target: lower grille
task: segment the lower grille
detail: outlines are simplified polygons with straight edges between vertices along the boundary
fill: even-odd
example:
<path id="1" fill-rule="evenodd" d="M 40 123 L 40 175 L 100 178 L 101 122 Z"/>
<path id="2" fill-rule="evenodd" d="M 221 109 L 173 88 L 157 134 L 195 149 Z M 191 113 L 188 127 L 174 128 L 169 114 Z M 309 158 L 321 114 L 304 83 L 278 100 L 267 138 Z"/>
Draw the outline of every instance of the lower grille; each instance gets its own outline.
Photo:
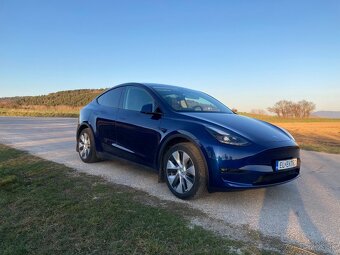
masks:
<path id="1" fill-rule="evenodd" d="M 252 183 L 255 185 L 264 185 L 271 184 L 279 182 L 284 182 L 292 179 L 299 175 L 299 173 L 300 169 L 292 169 L 294 170 L 290 170 L 279 172 L 269 173 L 261 176 L 256 180 Z"/>

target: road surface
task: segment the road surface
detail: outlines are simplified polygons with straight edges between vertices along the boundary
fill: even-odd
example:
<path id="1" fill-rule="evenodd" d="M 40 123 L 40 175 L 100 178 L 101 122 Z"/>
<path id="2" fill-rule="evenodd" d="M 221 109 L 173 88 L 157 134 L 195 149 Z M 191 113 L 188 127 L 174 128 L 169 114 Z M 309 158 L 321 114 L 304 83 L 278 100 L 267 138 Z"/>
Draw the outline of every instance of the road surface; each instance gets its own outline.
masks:
<path id="1" fill-rule="evenodd" d="M 285 242 L 315 251 L 334 254 L 340 254 L 340 155 L 302 151 L 302 162 L 301 177 L 290 183 L 270 188 L 237 192 L 216 193 L 208 194 L 197 200 L 184 202 L 174 197 L 168 189 L 165 183 L 158 183 L 158 177 L 156 173 L 138 165 L 119 160 L 101 162 L 93 164 L 82 163 L 75 150 L 75 136 L 77 120 L 70 118 L 37 118 L 15 117 L 0 117 L 0 143 L 6 144 L 19 149 L 27 151 L 42 158 L 64 164 L 85 173 L 102 176 L 106 179 L 114 183 L 126 185 L 146 192 L 162 199 L 184 203 L 207 214 L 210 218 L 215 219 L 232 226 L 258 231 L 265 236 L 278 238 Z"/>

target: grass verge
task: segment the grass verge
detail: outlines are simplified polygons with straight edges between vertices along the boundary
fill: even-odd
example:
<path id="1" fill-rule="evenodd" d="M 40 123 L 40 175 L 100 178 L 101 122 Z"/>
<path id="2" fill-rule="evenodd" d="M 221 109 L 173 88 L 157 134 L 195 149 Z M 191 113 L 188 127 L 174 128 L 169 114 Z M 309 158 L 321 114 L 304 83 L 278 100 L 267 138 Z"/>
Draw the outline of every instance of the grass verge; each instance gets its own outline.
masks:
<path id="1" fill-rule="evenodd" d="M 1 254 L 145 254 L 231 254 L 235 253 L 262 254 L 267 252 L 243 243 L 220 237 L 200 227 L 190 225 L 189 221 L 176 211 L 148 205 L 139 201 L 135 197 L 141 197 L 141 192 L 105 182 L 100 178 L 81 174 L 62 165 L 44 160 L 0 144 L 0 248 Z"/>

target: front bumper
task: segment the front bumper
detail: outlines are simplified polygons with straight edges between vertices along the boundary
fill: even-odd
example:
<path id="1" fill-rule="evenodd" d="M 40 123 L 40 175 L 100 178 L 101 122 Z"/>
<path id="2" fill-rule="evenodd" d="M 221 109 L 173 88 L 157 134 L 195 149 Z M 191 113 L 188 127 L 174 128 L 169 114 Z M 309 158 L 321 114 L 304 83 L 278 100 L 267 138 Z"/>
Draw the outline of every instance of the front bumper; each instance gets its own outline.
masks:
<path id="1" fill-rule="evenodd" d="M 284 146 L 262 149 L 258 147 L 242 148 L 233 148 L 221 146 L 214 150 L 214 155 L 210 153 L 209 176 L 209 190 L 213 191 L 258 188 L 276 185 L 288 182 L 298 177 L 300 173 L 300 167 L 301 163 L 300 158 L 300 148 L 294 143 L 288 144 Z M 282 160 L 291 159 L 296 157 L 298 160 L 298 164 L 295 168 L 284 170 L 276 170 L 275 165 L 277 160 Z"/>

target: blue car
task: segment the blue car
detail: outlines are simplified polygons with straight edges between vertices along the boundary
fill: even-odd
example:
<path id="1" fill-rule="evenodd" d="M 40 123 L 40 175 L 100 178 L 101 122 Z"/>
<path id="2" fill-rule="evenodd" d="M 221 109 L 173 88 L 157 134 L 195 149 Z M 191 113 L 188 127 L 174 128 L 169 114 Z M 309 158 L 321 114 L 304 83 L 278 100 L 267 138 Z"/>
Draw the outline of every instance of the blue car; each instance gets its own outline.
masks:
<path id="1" fill-rule="evenodd" d="M 294 179 L 299 176 L 300 166 L 299 148 L 293 137 L 283 129 L 265 122 L 236 114 L 216 99 L 202 92 L 180 87 L 160 84 L 138 83 L 127 83 L 115 87 L 104 92 L 83 108 L 80 113 L 77 135 L 77 150 L 82 161 L 89 163 L 95 162 L 99 159 L 107 159 L 116 156 L 154 168 L 158 173 L 160 182 L 166 182 L 171 192 L 179 198 L 186 199 L 199 196 L 205 189 L 209 191 L 240 190 L 264 187 L 285 183 Z"/>

